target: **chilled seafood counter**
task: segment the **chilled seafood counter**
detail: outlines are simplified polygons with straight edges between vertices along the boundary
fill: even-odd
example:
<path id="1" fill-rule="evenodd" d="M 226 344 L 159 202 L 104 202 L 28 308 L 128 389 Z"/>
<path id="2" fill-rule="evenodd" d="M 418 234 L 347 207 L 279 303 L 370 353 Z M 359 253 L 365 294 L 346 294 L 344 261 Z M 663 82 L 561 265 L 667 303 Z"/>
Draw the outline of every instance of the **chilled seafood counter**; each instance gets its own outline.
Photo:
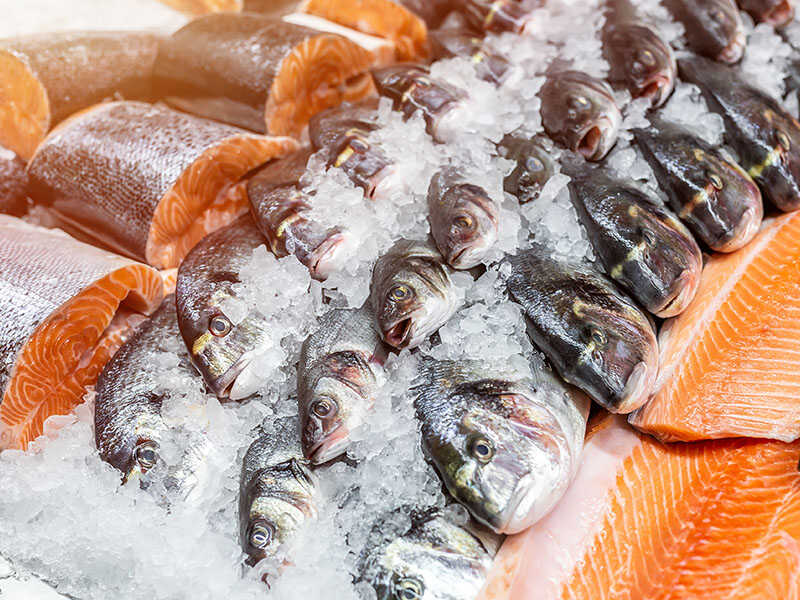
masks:
<path id="1" fill-rule="evenodd" d="M 32 0 L 8 4 L 0 32 L 0 600 L 232 600 L 329 598 L 339 600 L 786 600 L 800 597 L 800 17 L 792 0 Z"/>

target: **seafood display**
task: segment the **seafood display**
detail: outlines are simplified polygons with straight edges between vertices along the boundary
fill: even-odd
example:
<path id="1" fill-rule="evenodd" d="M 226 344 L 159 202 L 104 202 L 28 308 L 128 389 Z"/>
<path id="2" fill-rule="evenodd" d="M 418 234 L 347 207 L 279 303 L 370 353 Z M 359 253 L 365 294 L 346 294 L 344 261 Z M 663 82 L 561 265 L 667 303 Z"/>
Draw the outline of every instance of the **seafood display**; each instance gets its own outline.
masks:
<path id="1" fill-rule="evenodd" d="M 734 0 L 664 0 L 664 4 L 678 21 L 684 25 L 686 40 L 691 49 L 698 54 L 725 63 L 737 63 L 743 56 L 746 41 L 744 27 Z"/>

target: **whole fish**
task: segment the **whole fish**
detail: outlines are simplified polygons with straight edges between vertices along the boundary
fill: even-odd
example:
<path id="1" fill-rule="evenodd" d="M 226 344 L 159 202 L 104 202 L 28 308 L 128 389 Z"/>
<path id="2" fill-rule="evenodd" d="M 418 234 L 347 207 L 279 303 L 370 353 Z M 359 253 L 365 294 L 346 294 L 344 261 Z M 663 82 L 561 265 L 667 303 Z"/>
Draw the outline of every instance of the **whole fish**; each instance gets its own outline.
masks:
<path id="1" fill-rule="evenodd" d="M 369 583 L 377 593 L 377 600 L 475 600 L 483 586 L 491 563 L 491 556 L 478 538 L 466 528 L 453 522 L 440 509 L 401 509 L 378 520 L 373 527 L 361 554 L 358 568 L 361 581 Z"/>
<path id="2" fill-rule="evenodd" d="M 305 148 L 286 158 L 271 162 L 257 172 L 247 183 L 247 195 L 255 224 L 266 239 L 269 248 L 278 258 L 293 254 L 307 267 L 314 278 L 323 280 L 340 266 L 341 257 L 347 238 L 346 232 L 337 227 L 325 227 L 307 217 L 314 198 L 301 187 L 300 180 L 306 170 L 306 165 L 313 150 Z"/>
<path id="3" fill-rule="evenodd" d="M 671 207 L 695 235 L 713 250 L 727 252 L 737 250 L 749 242 L 759 229 L 763 215 L 763 205 L 759 188 L 742 168 L 725 154 L 721 153 L 687 130 L 677 125 L 651 117 L 651 127 L 634 131 L 636 142 L 655 173 L 661 187 L 667 195 Z"/>
<path id="4" fill-rule="evenodd" d="M 192 423 L 188 429 L 191 440 L 175 462 L 168 463 L 161 451 L 165 446 L 173 446 L 179 439 L 184 445 L 180 422 L 176 423 L 162 414 L 162 406 L 166 393 L 158 382 L 167 368 L 161 366 L 165 353 L 173 353 L 176 345 L 181 346 L 173 296 L 168 296 L 150 319 L 141 324 L 135 332 L 106 365 L 97 381 L 95 405 L 95 440 L 101 458 L 123 473 L 123 482 L 138 482 L 147 486 L 146 473 L 158 466 L 163 467 L 164 486 L 188 500 L 202 493 L 204 487 L 209 481 L 207 459 L 214 450 L 208 436 L 195 430 L 197 423 Z M 196 374 L 185 351 L 179 353 L 178 369 L 190 375 Z"/>
<path id="5" fill-rule="evenodd" d="M 583 390 L 594 400 L 611 412 L 628 413 L 642 405 L 650 396 L 658 369 L 658 348 L 655 333 L 649 319 L 630 299 L 618 292 L 610 282 L 590 268 L 554 259 L 547 248 L 538 244 L 507 259 L 512 268 L 506 284 L 511 298 L 522 306 L 526 313 L 529 335 L 564 380 Z"/>
<path id="6" fill-rule="evenodd" d="M 326 462 L 345 452 L 350 442 L 350 433 L 361 424 L 374 402 L 376 391 L 382 380 L 385 351 L 380 338 L 374 328 L 374 317 L 368 309 L 332 309 L 320 319 L 319 328 L 304 341 L 298 367 L 298 395 L 303 453 L 312 463 L 319 464 Z"/>
<path id="7" fill-rule="evenodd" d="M 673 91 L 677 77 L 677 67 L 672 49 L 654 30 L 639 18 L 629 0 L 609 0 L 606 13 L 606 21 L 602 31 L 603 54 L 610 67 L 608 79 L 612 85 L 624 87 L 629 90 L 634 98 L 645 97 L 650 99 L 653 106 L 662 106 Z"/>
<path id="8" fill-rule="evenodd" d="M 447 28 L 429 32 L 428 38 L 431 46 L 432 58 L 436 60 L 458 56 L 468 58 L 475 66 L 477 75 L 484 80 L 497 85 L 501 84 L 507 76 L 511 68 L 511 63 L 504 57 L 489 50 L 482 39 L 473 35 L 468 32 L 453 28 Z"/>
<path id="9" fill-rule="evenodd" d="M 28 178 L 24 161 L 12 151 L 0 145 L 0 213 L 20 216 L 26 212 L 27 204 L 27 190 Z"/>
<path id="10" fill-rule="evenodd" d="M 680 314 L 692 300 L 699 284 L 702 270 L 702 256 L 699 246 L 685 226 L 644 189 L 611 176 L 604 169 L 568 166 L 570 197 L 595 251 L 609 276 L 614 280 L 645 308 L 655 315 L 664 318 Z"/>
<path id="11" fill-rule="evenodd" d="M 759 90 L 747 84 L 734 69 L 700 57 L 692 57 L 679 60 L 679 67 L 681 78 L 699 86 L 711 110 L 721 115 L 724 119 L 726 140 L 737 152 L 740 164 L 748 174 L 760 187 L 766 198 L 783 211 L 790 211 L 800 207 L 800 124 L 777 102 Z"/>
<path id="12" fill-rule="evenodd" d="M 229 225 L 209 235 L 193 248 L 179 268 L 176 286 L 176 302 L 180 331 L 193 363 L 203 376 L 209 389 L 219 397 L 237 400 L 250 395 L 236 383 L 243 374 L 242 381 L 246 380 L 247 370 L 254 355 L 269 340 L 267 333 L 272 324 L 257 311 L 251 311 L 241 320 L 225 314 L 225 302 L 236 297 L 233 287 L 239 282 L 239 271 L 250 259 L 254 249 L 263 244 L 264 240 L 249 215 L 244 215 Z"/>
<path id="13" fill-rule="evenodd" d="M 781 27 L 793 20 L 795 12 L 794 0 L 738 0 L 739 7 L 748 13 L 757 21 L 769 24 L 775 27 Z"/>
<path id="14" fill-rule="evenodd" d="M 265 559 L 275 562 L 278 567 L 288 560 L 291 553 L 293 540 L 302 525 L 317 516 L 315 488 L 315 481 L 303 457 L 300 445 L 298 419 L 294 417 L 280 419 L 275 422 L 273 431 L 263 433 L 250 445 L 243 459 L 239 496 L 239 530 L 241 547 L 247 556 L 246 564 L 253 566 Z"/>
<path id="15" fill-rule="evenodd" d="M 540 91 L 542 123 L 547 135 L 557 143 L 572 151 L 579 153 L 588 160 L 597 161 L 602 159 L 616 143 L 622 119 L 622 115 L 614 100 L 612 91 L 606 83 L 582 72 L 571 70 L 550 72 Z"/>
<path id="16" fill-rule="evenodd" d="M 446 167 L 434 175 L 430 183 L 427 195 L 431 233 L 438 248 L 448 264 L 455 269 L 469 269 L 479 264 L 491 249 L 498 237 L 499 207 L 483 188 L 470 183 L 459 170 L 453 167 Z"/>
<path id="17" fill-rule="evenodd" d="M 661 0 L 676 20 L 684 25 L 687 44 L 693 52 L 714 60 L 730 63 L 737 63 L 743 55 L 746 43 L 744 26 L 734 0 Z"/>
<path id="18" fill-rule="evenodd" d="M 400 240 L 375 262 L 371 280 L 369 301 L 373 309 L 380 334 L 384 341 L 395 348 L 414 348 L 443 325 L 456 311 L 460 303 L 460 298 L 440 254 L 430 243 L 408 240 Z"/>
<path id="19" fill-rule="evenodd" d="M 556 172 L 557 164 L 554 158 L 552 145 L 546 138 L 539 136 L 530 138 L 507 135 L 498 146 L 501 156 L 510 160 L 516 161 L 516 167 L 504 178 L 504 190 L 517 198 L 520 203 L 525 203 L 536 199 L 547 182 Z"/>
<path id="20" fill-rule="evenodd" d="M 589 408 L 589 402 L 585 395 L 564 385 L 551 373 L 542 370 L 529 377 L 504 369 L 492 369 L 481 361 L 439 361 L 423 359 L 414 389 L 416 413 L 421 425 L 423 447 L 451 495 L 468 509 L 477 520 L 499 533 L 515 533 L 526 529 L 549 511 L 565 492 L 579 465 Z"/>

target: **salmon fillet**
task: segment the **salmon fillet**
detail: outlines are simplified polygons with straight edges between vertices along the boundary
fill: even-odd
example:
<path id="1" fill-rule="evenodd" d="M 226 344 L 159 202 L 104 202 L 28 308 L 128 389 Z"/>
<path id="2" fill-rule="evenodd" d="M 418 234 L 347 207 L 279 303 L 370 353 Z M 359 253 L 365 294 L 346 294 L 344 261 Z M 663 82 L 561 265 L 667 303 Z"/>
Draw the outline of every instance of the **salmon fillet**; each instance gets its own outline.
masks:
<path id="1" fill-rule="evenodd" d="M 119 253 L 163 269 L 176 267 L 185 254 L 206 234 L 228 223 L 248 208 L 245 198 L 228 192 L 248 171 L 297 148 L 290 138 L 270 138 L 161 107 L 138 102 L 114 102 L 97 105 L 68 119 L 53 131 L 40 146 L 29 164 L 30 195 L 34 203 L 47 207 L 63 222 Z"/>
<path id="2" fill-rule="evenodd" d="M 697 297 L 683 314 L 665 323 L 660 334 L 660 370 L 653 397 L 645 406 L 629 416 L 633 425 L 666 441 L 707 439 L 742 436 L 792 441 L 800 438 L 800 211 L 779 217 L 767 224 L 748 246 L 732 254 L 713 256 L 705 267 Z"/>
<path id="3" fill-rule="evenodd" d="M 105 363 L 125 340 L 129 332 L 141 319 L 141 314 L 149 314 L 157 308 L 163 296 L 162 279 L 156 270 L 74 240 L 62 232 L 34 227 L 14 218 L 0 215 L 0 332 L 0 449 L 24 448 L 42 432 L 44 421 L 51 415 L 67 413 L 81 401 L 88 385 L 93 385 Z M 121 304 L 127 310 L 119 312 Z"/>
<path id="4" fill-rule="evenodd" d="M 797 468 L 800 444 L 739 439 L 668 446 L 632 430 L 620 416 L 607 416 L 590 434 L 577 477 L 556 510 L 527 531 L 507 539 L 500 550 L 483 593 L 482 600 L 628 599 L 633 600 L 772 600 L 798 598 L 800 593 L 800 475 Z"/>

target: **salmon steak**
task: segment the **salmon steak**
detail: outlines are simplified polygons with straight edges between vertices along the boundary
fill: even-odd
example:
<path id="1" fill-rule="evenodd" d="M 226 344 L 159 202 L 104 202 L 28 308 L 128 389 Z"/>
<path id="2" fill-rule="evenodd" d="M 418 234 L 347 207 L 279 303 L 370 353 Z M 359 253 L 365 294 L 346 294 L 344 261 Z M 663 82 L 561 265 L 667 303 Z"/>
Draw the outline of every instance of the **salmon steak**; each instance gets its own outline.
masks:
<path id="1" fill-rule="evenodd" d="M 548 516 L 523 533 L 505 539 L 480 600 L 646 599 L 651 600 L 771 600 L 797 598 L 800 593 L 800 475 L 797 468 L 800 444 L 739 439 L 667 446 L 630 428 L 621 417 L 613 416 L 592 424 L 577 477 L 559 505 Z"/>
<path id="2" fill-rule="evenodd" d="M 115 95 L 130 99 L 150 99 L 152 92 L 152 73 L 160 36 L 149 32 L 109 32 L 58 33 L 42 35 L 33 35 L 0 41 L 0 122 L 0 144 L 15 152 L 28 161 L 51 127 L 73 113 Z"/>
<path id="3" fill-rule="evenodd" d="M 4 299 L 0 306 L 0 450 L 15 448 L 23 449 L 42 433 L 44 421 L 50 416 L 66 414 L 81 402 L 87 387 L 93 385 L 104 366 L 134 327 L 158 307 L 163 295 L 163 285 L 158 271 L 147 266 L 76 241 L 62 232 L 35 227 L 10 216 L 0 215 L 0 290 Z"/>
<path id="4" fill-rule="evenodd" d="M 340 35 L 288 22 L 284 19 L 249 13 L 219 13 L 195 19 L 164 41 L 160 48 L 155 67 L 156 84 L 161 95 L 173 106 L 199 115 L 264 133 L 299 137 L 311 117 L 318 112 L 344 101 L 356 101 L 375 91 L 367 70 L 380 61 L 374 52 Z"/>
<path id="5" fill-rule="evenodd" d="M 263 136 L 161 107 L 138 102 L 116 102 L 97 105 L 69 119 L 56 128 L 40 146 L 29 165 L 30 195 L 34 203 L 47 207 L 63 222 L 117 252 L 161 269 L 176 267 L 192 246 L 205 235 L 228 223 L 247 209 L 246 199 L 236 192 L 236 184 L 250 170 L 296 149 L 296 144 L 291 138 Z"/>
<path id="6" fill-rule="evenodd" d="M 705 266 L 697 297 L 683 314 L 665 322 L 659 337 L 660 369 L 653 395 L 649 402 L 628 417 L 634 426 L 665 441 L 688 441 L 739 436 L 794 441 L 800 437 L 800 212 L 793 212 L 770 221 L 748 246 L 732 254 L 716 254 Z"/>

